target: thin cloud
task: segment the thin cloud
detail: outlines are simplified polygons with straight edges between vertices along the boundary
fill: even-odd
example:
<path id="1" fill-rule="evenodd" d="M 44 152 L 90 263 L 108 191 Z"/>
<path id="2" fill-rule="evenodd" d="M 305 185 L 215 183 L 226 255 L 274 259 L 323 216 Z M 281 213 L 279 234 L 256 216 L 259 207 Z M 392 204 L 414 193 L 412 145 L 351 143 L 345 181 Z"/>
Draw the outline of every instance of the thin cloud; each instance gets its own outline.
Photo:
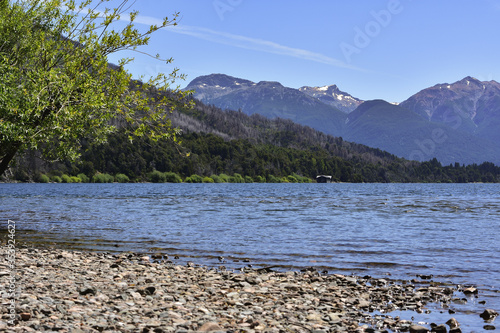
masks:
<path id="1" fill-rule="evenodd" d="M 208 41 L 240 48 L 274 54 L 282 55 L 316 62 L 332 66 L 360 71 L 364 71 L 363 69 L 350 65 L 340 60 L 321 54 L 302 49 L 294 48 L 286 46 L 270 41 L 222 32 L 200 27 L 192 26 L 179 25 L 167 31 L 187 35 Z M 135 21 L 136 23 L 150 25 L 161 25 L 162 22 L 156 18 L 144 16 L 138 16 Z"/>
<path id="2" fill-rule="evenodd" d="M 361 70 L 342 61 L 319 53 L 312 52 L 307 50 L 289 47 L 270 41 L 238 35 L 216 31 L 205 28 L 189 26 L 179 26 L 174 29 L 168 30 L 172 32 L 188 35 L 202 39 L 218 43 L 246 49 L 275 54 L 288 56 L 338 67 L 356 70 Z"/>

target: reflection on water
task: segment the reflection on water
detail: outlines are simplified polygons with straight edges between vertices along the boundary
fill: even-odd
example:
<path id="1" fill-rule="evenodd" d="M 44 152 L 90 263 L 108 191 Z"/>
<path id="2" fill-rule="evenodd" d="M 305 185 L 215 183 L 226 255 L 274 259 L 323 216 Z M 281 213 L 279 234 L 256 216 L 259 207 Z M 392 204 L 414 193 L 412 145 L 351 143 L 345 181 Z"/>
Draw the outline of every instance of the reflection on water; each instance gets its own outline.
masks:
<path id="1" fill-rule="evenodd" d="M 196 257 L 198 262 L 209 265 L 220 265 L 219 256 L 225 257 L 224 266 L 238 268 L 244 266 L 243 259 L 250 259 L 253 265 L 276 265 L 286 268 L 320 267 L 329 271 L 391 277 L 397 279 L 412 279 L 418 274 L 433 274 L 435 279 L 458 284 L 475 283 L 500 306 L 498 299 L 500 264 L 499 251 L 500 185 L 494 184 L 12 184 L 0 184 L 0 220 L 16 220 L 18 240 L 32 240 L 83 249 L 114 251 L 160 252 L 181 258 Z"/>

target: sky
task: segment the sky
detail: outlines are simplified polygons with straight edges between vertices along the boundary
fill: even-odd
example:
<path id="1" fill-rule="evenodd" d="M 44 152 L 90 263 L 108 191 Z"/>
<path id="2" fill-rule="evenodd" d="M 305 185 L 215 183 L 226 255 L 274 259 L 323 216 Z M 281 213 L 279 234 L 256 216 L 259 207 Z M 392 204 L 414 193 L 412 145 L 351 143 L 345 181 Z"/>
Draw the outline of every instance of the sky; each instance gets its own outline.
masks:
<path id="1" fill-rule="evenodd" d="M 500 80 L 500 0 L 353 0 L 137 0 L 131 7 L 141 13 L 136 21 L 138 29 L 143 29 L 176 12 L 180 13 L 178 25 L 165 28 L 153 35 L 149 44 L 139 50 L 167 59 L 172 57 L 174 61 L 169 65 L 138 53 L 132 54 L 120 52 L 110 57 L 110 61 L 117 63 L 119 58 L 133 56 L 136 61 L 127 67 L 134 77 L 149 76 L 162 72 L 169 73 L 176 68 L 188 78 L 178 83 L 182 88 L 198 76 L 221 73 L 253 81 L 277 81 L 288 87 L 337 85 L 340 89 L 362 100 L 381 99 L 391 102 L 401 102 L 423 89 L 441 83 L 452 83 L 471 76 L 483 81 Z"/>

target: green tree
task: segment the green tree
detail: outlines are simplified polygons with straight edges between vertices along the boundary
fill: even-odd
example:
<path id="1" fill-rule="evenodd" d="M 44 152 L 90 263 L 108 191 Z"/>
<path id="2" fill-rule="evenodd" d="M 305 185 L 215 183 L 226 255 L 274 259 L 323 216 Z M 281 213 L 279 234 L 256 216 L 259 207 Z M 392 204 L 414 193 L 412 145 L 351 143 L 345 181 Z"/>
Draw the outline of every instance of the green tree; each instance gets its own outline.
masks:
<path id="1" fill-rule="evenodd" d="M 132 0 L 121 0 L 115 9 L 106 8 L 107 0 L 0 0 L 0 176 L 5 171 L 18 151 L 28 148 L 41 150 L 46 159 L 77 159 L 82 138 L 98 143 L 105 142 L 108 134 L 115 131 L 118 126 L 130 128 L 129 136 L 147 136 L 155 140 L 162 138 L 175 139 L 179 131 L 172 127 L 166 115 L 184 101 L 185 93 L 176 88 L 170 88 L 175 81 L 184 78 L 175 68 L 170 74 L 160 74 L 145 82 L 133 81 L 125 68 L 134 58 L 123 58 L 116 67 L 109 65 L 107 56 L 123 50 L 141 51 L 137 48 L 148 44 L 152 34 L 165 27 L 175 25 L 179 13 L 141 32 L 133 23 L 139 13 L 131 11 L 125 28 L 116 29 L 118 21 L 124 19 L 125 12 L 130 10 Z"/>
<path id="2" fill-rule="evenodd" d="M 153 183 L 165 183 L 166 181 L 166 175 L 159 171 L 155 170 L 149 174 L 149 180 Z"/>
<path id="3" fill-rule="evenodd" d="M 40 177 L 39 182 L 42 183 L 49 183 L 50 181 L 49 177 L 47 175 L 43 174 Z"/>
<path id="4" fill-rule="evenodd" d="M 173 183 L 181 183 L 182 181 L 181 177 L 177 174 L 173 172 L 166 172 L 165 174 L 164 172 L 166 182 Z"/>
<path id="5" fill-rule="evenodd" d="M 120 173 L 119 173 L 115 175 L 115 180 L 119 183 L 126 183 L 130 182 L 130 180 L 128 176 L 124 174 Z"/>
<path id="6" fill-rule="evenodd" d="M 61 177 L 63 183 L 71 183 L 73 182 L 70 176 L 69 176 L 65 174 Z"/>
<path id="7" fill-rule="evenodd" d="M 89 177 L 86 175 L 82 173 L 78 174 L 77 176 L 80 180 L 80 182 L 85 183 L 89 183 L 90 181 Z"/>
<path id="8" fill-rule="evenodd" d="M 209 177 L 204 177 L 202 181 L 204 183 L 214 183 L 214 179 L 213 179 Z"/>
<path id="9" fill-rule="evenodd" d="M 188 176 L 185 180 L 186 183 L 202 183 L 204 178 L 196 174 L 194 174 L 189 177 Z"/>

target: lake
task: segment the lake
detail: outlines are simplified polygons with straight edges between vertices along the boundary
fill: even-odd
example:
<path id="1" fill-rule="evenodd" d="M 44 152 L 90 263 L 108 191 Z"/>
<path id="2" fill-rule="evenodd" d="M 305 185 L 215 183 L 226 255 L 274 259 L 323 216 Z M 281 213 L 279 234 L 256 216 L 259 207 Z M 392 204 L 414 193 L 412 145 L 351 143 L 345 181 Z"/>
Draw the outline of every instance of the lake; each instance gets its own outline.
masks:
<path id="1" fill-rule="evenodd" d="M 433 280 L 464 285 L 476 285 L 480 291 L 478 299 L 470 298 L 466 304 L 451 304 L 465 332 L 481 332 L 484 324 L 479 315 L 485 307 L 500 310 L 500 184 L 0 184 L 0 221 L 6 230 L 8 219 L 16 221 L 18 240 L 56 244 L 66 247 L 104 251 L 130 251 L 168 254 L 172 261 L 182 263 L 189 261 L 199 264 L 235 269 L 250 265 L 256 267 L 275 265 L 282 269 L 301 269 L 312 266 L 333 273 L 364 275 L 401 280 L 415 279 L 417 274 L 433 275 Z M 422 320 L 440 320 L 436 310 L 430 316 L 411 314 Z M 486 300 L 486 305 L 478 304 L 478 300 Z"/>

